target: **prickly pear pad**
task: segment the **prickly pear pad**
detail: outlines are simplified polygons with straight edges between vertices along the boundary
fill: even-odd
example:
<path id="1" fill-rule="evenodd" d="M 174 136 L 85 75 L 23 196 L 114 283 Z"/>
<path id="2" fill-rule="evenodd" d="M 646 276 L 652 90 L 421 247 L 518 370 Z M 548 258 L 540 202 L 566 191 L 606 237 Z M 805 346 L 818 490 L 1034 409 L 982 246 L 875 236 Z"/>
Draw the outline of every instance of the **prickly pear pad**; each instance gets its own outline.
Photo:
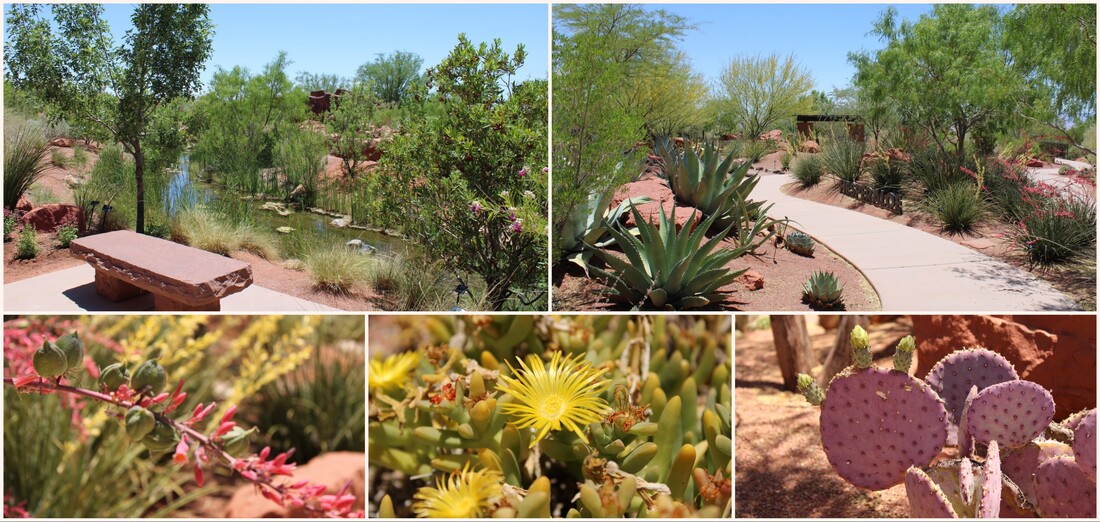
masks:
<path id="1" fill-rule="evenodd" d="M 1073 453 L 1077 464 L 1081 467 L 1082 471 L 1094 481 L 1096 480 L 1096 411 L 1094 408 L 1091 412 L 1084 416 L 1074 431 Z"/>
<path id="2" fill-rule="evenodd" d="M 940 360 L 929 372 L 925 379 L 926 383 L 944 400 L 950 423 L 948 444 L 955 444 L 957 428 L 960 422 L 967 394 L 972 386 L 977 386 L 979 391 L 994 384 L 1018 379 L 1018 375 L 1009 361 L 999 354 L 985 348 L 972 348 L 956 351 Z"/>
<path id="3" fill-rule="evenodd" d="M 989 444 L 987 458 L 983 467 L 981 496 L 978 505 L 978 518 L 999 518 L 1002 489 L 1002 480 L 1000 454 L 997 441 L 993 440 Z"/>
<path id="4" fill-rule="evenodd" d="M 1040 465 L 1035 474 L 1035 489 L 1037 497 L 1037 509 L 1040 515 L 1047 518 L 1095 518 L 1097 513 L 1096 508 L 1096 483 L 1088 478 L 1071 456 L 1063 456 L 1050 459 Z"/>
<path id="5" fill-rule="evenodd" d="M 880 490 L 902 483 L 909 466 L 926 467 L 940 451 L 946 439 L 947 415 L 942 402 L 928 386 L 904 373 L 875 367 L 859 370 L 852 367 L 833 378 L 822 406 L 820 422 L 823 448 L 830 462 L 840 475 L 856 486 L 872 490 Z"/>
<path id="6" fill-rule="evenodd" d="M 1023 446 L 1042 433 L 1053 418 L 1055 406 L 1051 394 L 1040 385 L 1029 381 L 1016 380 L 993 385 L 982 390 L 975 396 L 966 413 L 965 433 L 977 443 L 986 444 L 996 439 L 1002 447 L 1015 448 Z"/>
<path id="7" fill-rule="evenodd" d="M 952 507 L 951 503 L 941 489 L 925 472 L 918 468 L 912 467 L 906 472 L 905 479 L 906 493 L 911 509 L 911 518 L 959 518 Z"/>
<path id="8" fill-rule="evenodd" d="M 952 505 L 954 512 L 961 518 L 973 518 L 975 514 L 975 504 L 972 499 L 979 493 L 976 479 L 981 477 L 981 466 L 967 459 L 942 460 L 923 470 L 940 489 Z M 966 482 L 962 481 L 963 469 L 968 465 L 963 463 L 969 463 L 972 478 Z"/>
<path id="9" fill-rule="evenodd" d="M 1034 475 L 1039 465 L 1053 457 L 1072 455 L 1072 449 L 1066 444 L 1053 441 L 1030 442 L 1023 447 L 1007 451 L 1002 450 L 1002 472 L 1018 485 L 1022 493 L 1030 503 L 1035 504 L 1036 500 L 1034 485 Z"/>

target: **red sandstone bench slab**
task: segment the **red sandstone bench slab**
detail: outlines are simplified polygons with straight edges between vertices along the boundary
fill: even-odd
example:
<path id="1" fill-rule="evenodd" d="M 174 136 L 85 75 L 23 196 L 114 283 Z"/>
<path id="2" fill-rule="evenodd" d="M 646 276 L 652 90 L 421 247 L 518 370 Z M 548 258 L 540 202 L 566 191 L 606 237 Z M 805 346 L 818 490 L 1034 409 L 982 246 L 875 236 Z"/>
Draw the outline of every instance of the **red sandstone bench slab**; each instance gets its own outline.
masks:
<path id="1" fill-rule="evenodd" d="M 248 263 L 169 241 L 129 231 L 114 231 L 73 240 L 69 249 L 73 256 L 87 261 L 96 271 L 95 286 L 98 293 L 115 302 L 133 298 L 147 291 L 153 293 L 155 311 L 220 311 L 220 299 L 244 289 L 252 284 L 252 269 Z"/>

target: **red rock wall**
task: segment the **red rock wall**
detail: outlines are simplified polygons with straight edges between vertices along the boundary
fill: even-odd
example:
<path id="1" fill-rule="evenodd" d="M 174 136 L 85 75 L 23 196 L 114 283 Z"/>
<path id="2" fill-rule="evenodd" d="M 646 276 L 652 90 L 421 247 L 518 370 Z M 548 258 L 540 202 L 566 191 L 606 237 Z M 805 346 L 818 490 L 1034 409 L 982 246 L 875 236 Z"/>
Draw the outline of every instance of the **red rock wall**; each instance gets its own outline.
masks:
<path id="1" fill-rule="evenodd" d="M 918 343 L 918 362 L 916 375 L 923 378 L 937 361 L 956 349 L 981 346 L 1002 354 L 1012 363 L 1022 378 L 1041 384 L 1052 392 L 1056 405 L 1056 419 L 1061 419 L 1076 411 L 1096 406 L 1096 316 L 1075 315 L 1015 316 L 971 316 L 945 315 L 941 316 L 913 316 L 914 334 Z"/>

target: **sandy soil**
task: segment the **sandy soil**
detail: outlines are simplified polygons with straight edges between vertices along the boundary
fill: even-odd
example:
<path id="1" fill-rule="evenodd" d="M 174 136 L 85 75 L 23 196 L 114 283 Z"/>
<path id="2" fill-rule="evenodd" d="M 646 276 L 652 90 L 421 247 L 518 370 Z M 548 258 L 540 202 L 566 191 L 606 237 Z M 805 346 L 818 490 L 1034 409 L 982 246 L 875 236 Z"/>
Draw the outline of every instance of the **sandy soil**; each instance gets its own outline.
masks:
<path id="1" fill-rule="evenodd" d="M 5 284 L 14 282 L 83 264 L 83 261 L 70 257 L 68 249 L 61 249 L 55 236 L 40 233 L 36 236 L 39 247 L 39 254 L 33 259 L 16 260 L 16 240 L 6 241 L 4 245 L 4 280 Z M 18 230 L 11 236 L 18 237 Z"/>
<path id="2" fill-rule="evenodd" d="M 899 215 L 841 194 L 834 183 L 824 181 L 815 186 L 803 189 L 797 182 L 784 185 L 783 192 L 789 195 L 859 212 L 907 226 L 938 236 L 1030 272 L 1049 283 L 1086 309 L 1096 310 L 1096 278 L 1095 265 L 1076 263 L 1046 268 L 1033 267 L 1029 265 L 1027 257 L 1021 253 L 1012 240 L 1013 226 L 993 219 L 983 221 L 971 233 L 953 234 L 943 231 L 937 217 L 920 209 L 910 208 L 912 203 L 907 201 L 905 214 Z"/>
<path id="3" fill-rule="evenodd" d="M 820 518 L 908 517 L 909 509 L 903 485 L 876 492 L 863 491 L 845 481 L 833 470 L 821 448 L 818 410 L 797 393 L 784 390 L 775 357 L 771 330 L 766 328 L 739 333 L 736 342 L 735 387 L 736 437 L 735 486 L 735 512 L 738 517 L 801 518 Z M 876 364 L 889 367 L 896 342 L 911 331 L 911 323 L 903 317 L 870 326 L 869 333 L 872 347 L 888 347 L 875 352 Z M 812 344 L 819 364 L 814 372 L 821 373 L 820 365 L 835 341 L 838 331 L 824 331 L 810 315 L 808 320 Z"/>

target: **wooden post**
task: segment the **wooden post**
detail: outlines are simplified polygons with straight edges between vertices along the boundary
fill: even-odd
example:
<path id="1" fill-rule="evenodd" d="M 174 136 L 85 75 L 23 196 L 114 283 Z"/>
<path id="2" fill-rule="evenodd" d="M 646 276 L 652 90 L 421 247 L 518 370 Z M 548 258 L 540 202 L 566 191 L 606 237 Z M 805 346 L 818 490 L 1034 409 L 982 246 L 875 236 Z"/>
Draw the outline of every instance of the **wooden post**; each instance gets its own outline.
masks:
<path id="1" fill-rule="evenodd" d="M 843 315 L 837 329 L 837 338 L 832 349 L 826 359 L 823 372 L 818 382 L 824 389 L 834 376 L 852 363 L 850 339 L 850 333 L 857 324 L 865 329 L 869 328 L 869 318 L 864 315 Z"/>
<path id="2" fill-rule="evenodd" d="M 814 364 L 814 359 L 811 349 L 808 332 L 804 316 L 786 315 L 772 315 L 770 321 L 779 367 L 783 377 L 784 388 L 791 391 L 797 391 L 797 373 L 810 373 Z"/>

